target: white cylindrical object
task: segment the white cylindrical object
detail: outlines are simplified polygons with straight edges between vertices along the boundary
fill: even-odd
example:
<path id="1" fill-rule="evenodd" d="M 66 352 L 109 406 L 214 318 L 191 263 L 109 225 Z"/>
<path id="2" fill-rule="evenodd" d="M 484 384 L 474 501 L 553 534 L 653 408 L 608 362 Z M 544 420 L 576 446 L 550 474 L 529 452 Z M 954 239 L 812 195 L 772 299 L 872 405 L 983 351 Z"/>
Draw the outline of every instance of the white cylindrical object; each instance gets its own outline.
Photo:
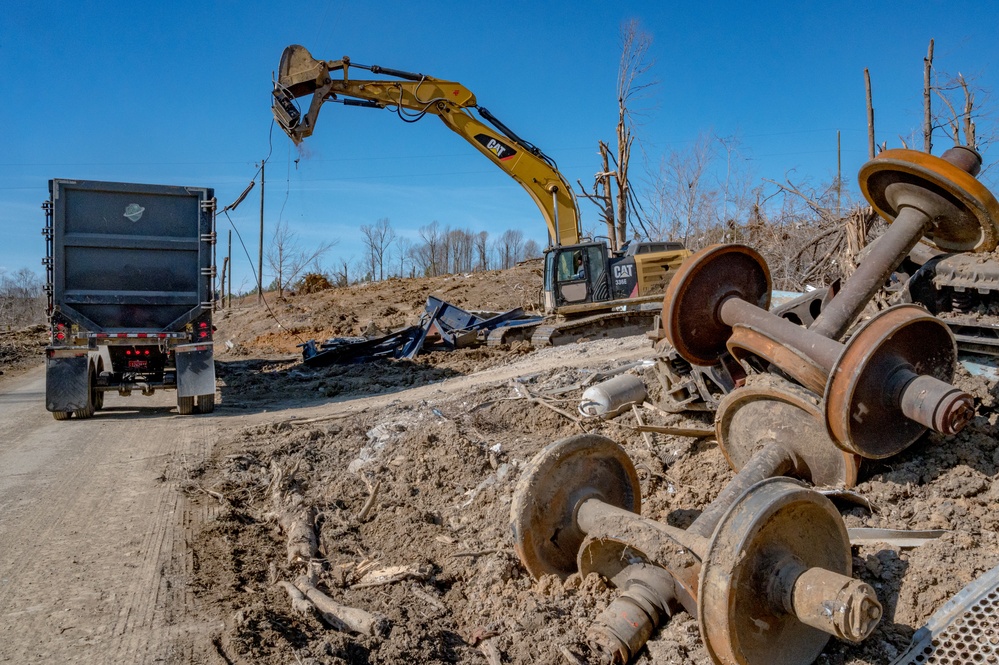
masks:
<path id="1" fill-rule="evenodd" d="M 645 400 L 647 393 L 644 381 L 639 377 L 632 374 L 623 374 L 586 389 L 583 393 L 578 410 L 581 415 L 586 416 L 609 417 L 619 414 L 633 404 L 641 404 Z"/>

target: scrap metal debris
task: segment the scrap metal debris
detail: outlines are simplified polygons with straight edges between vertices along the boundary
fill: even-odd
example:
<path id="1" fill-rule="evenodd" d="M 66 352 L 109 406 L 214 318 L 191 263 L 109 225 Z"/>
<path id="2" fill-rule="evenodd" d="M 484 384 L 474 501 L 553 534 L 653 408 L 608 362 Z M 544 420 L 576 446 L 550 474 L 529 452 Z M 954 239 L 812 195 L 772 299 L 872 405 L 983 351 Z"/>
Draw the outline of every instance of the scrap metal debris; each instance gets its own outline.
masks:
<path id="1" fill-rule="evenodd" d="M 701 249 L 676 271 L 663 300 L 661 338 L 673 348 L 658 374 L 668 397 L 682 407 L 701 400 L 714 409 L 718 444 L 736 475 L 685 531 L 640 515 L 641 488 L 634 463 L 614 441 L 588 432 L 547 445 L 528 465 L 510 504 L 516 554 L 531 576 L 599 573 L 620 591 L 591 627 L 586 641 L 602 662 L 627 663 L 679 605 L 696 616 L 704 645 L 714 663 L 812 663 L 832 636 L 857 643 L 871 636 L 883 613 L 874 588 L 852 576 L 852 543 L 873 541 L 913 548 L 941 535 L 942 531 L 848 530 L 832 500 L 801 481 L 845 491 L 856 486 L 862 458 L 881 459 L 900 453 L 928 430 L 947 436 L 960 432 L 974 417 L 974 397 L 951 383 L 958 358 L 953 331 L 923 308 L 906 302 L 880 311 L 845 339 L 886 280 L 924 235 L 944 252 L 993 251 L 999 237 L 999 202 L 974 179 L 982 164 L 978 152 L 958 145 L 938 158 L 906 150 L 886 151 L 860 169 L 861 188 L 876 211 L 894 222 L 845 283 L 789 300 L 775 311 L 770 270 L 760 253 L 745 245 L 721 244 Z M 580 413 L 614 412 L 644 398 L 626 374 L 586 390 Z M 949 300 L 970 311 L 969 287 L 987 293 L 991 275 L 974 272 L 966 284 L 953 277 Z M 982 662 L 973 631 L 953 662 Z M 679 389 L 673 373 L 690 375 L 694 368 L 718 369 L 701 372 Z"/>
<path id="2" fill-rule="evenodd" d="M 987 572 L 959 592 L 930 618 L 914 635 L 909 649 L 891 665 L 935 664 L 940 665 L 962 665 L 966 663 L 994 663 L 999 657 L 999 566 Z"/>
<path id="3" fill-rule="evenodd" d="M 522 308 L 517 308 L 502 313 L 483 316 L 465 310 L 434 296 L 429 296 L 419 323 L 380 337 L 345 337 L 333 338 L 317 343 L 314 339 L 298 346 L 303 349 L 303 362 L 310 367 L 323 367 L 333 364 L 345 364 L 362 363 L 381 358 L 412 359 L 426 348 L 433 350 L 451 350 L 485 344 L 491 331 L 511 325 L 522 325 L 539 322 L 541 317 L 527 317 Z"/>

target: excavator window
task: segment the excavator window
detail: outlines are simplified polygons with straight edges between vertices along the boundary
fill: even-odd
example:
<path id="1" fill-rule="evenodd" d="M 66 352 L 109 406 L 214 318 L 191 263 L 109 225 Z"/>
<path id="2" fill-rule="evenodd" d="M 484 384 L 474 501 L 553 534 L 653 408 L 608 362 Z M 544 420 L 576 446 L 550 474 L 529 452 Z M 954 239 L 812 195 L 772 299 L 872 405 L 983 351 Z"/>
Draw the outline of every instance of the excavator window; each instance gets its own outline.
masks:
<path id="1" fill-rule="evenodd" d="M 581 250 L 561 252 L 558 257 L 558 281 L 562 281 L 581 280 L 585 279 L 585 264 L 582 251 Z"/>
<path id="2" fill-rule="evenodd" d="M 588 262 L 590 273 L 586 276 L 588 280 L 593 303 L 611 299 L 606 269 L 607 263 L 606 250 L 601 246 L 590 246 L 585 249 L 589 255 Z"/>

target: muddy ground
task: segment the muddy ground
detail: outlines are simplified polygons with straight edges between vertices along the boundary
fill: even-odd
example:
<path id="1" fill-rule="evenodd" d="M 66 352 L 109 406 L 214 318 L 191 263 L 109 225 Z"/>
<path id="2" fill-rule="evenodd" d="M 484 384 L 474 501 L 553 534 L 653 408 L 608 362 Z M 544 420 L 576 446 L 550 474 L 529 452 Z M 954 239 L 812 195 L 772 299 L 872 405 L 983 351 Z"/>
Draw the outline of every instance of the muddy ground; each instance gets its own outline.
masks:
<path id="1" fill-rule="evenodd" d="M 196 542 L 198 596 L 205 610 L 224 618 L 226 628 L 214 643 L 221 661 L 265 663 L 484 663 L 497 656 L 508 663 L 556 663 L 587 655 L 584 631 L 614 594 L 599 578 L 532 581 L 513 554 L 509 523 L 512 490 L 525 463 L 546 444 L 584 429 L 609 435 L 623 445 L 638 467 L 646 516 L 677 526 L 687 526 L 733 475 L 714 441 L 653 435 L 649 441 L 625 426 L 576 422 L 570 418 L 589 374 L 621 365 L 614 353 L 625 348 L 651 359 L 651 343 L 641 338 L 596 341 L 537 352 L 526 348 L 468 350 L 421 355 L 413 362 L 387 361 L 311 370 L 296 362 L 294 336 L 280 330 L 257 308 L 246 308 L 220 319 L 219 341 L 234 337 L 233 351 L 220 355 L 221 404 L 236 407 L 278 402 L 329 403 L 330 419 L 309 423 L 279 422 L 233 431 L 210 466 L 196 471 L 197 483 L 223 499 L 226 509 Z M 857 490 L 874 508 L 844 507 L 846 525 L 907 529 L 946 529 L 950 533 L 922 547 L 899 549 L 885 544 L 853 548 L 855 575 L 874 587 L 887 612 L 876 632 L 860 646 L 831 640 L 818 663 L 887 664 L 906 649 L 914 630 L 964 585 L 999 563 L 999 518 L 993 508 L 999 495 L 994 386 L 963 373 L 958 382 L 978 398 L 978 416 L 966 430 L 951 440 L 929 435 L 895 458 L 865 463 Z M 312 296 L 293 296 L 273 308 L 289 330 L 312 337 L 359 334 L 372 325 L 385 329 L 413 323 L 430 293 L 467 308 L 500 311 L 529 303 L 538 287 L 536 267 L 524 267 L 505 273 L 424 280 L 401 280 Z M 294 471 L 291 487 L 317 508 L 320 556 L 316 563 L 319 585 L 340 603 L 388 616 L 392 628 L 383 636 L 360 636 L 330 630 L 318 617 L 295 615 L 285 592 L 274 583 L 301 575 L 303 563 L 287 563 L 284 537 L 266 515 L 272 509 L 270 487 L 273 465 Z M 695 619 L 682 612 L 654 636 L 638 663 L 709 663 Z M 481 376 L 476 387 L 410 400 L 412 388 L 466 376 Z M 710 428 L 710 416 L 669 416 L 644 409 L 647 422 Z M 403 580 L 377 586 L 363 585 L 365 571 L 403 566 Z M 343 409 L 373 394 L 391 396 L 369 408 Z M 377 485 L 377 497 L 365 519 L 357 518 Z M 512 369 L 515 379 L 497 382 L 489 377 Z M 618 423 L 634 423 L 628 413 Z"/>
<path id="2" fill-rule="evenodd" d="M 714 441 L 653 435 L 647 440 L 630 428 L 634 414 L 619 416 L 616 424 L 579 422 L 572 417 L 584 382 L 593 375 L 653 355 L 651 343 L 642 337 L 585 342 L 537 352 L 528 348 L 474 349 L 421 355 L 414 361 L 385 361 L 310 370 L 298 362 L 297 342 L 413 324 L 430 293 L 467 308 L 500 311 L 532 302 L 540 282 L 536 266 L 522 266 L 512 271 L 426 280 L 400 280 L 269 302 L 280 325 L 252 298 L 217 318 L 219 416 L 309 406 L 309 419 L 277 419 L 250 426 L 224 427 L 211 462 L 191 469 L 187 490 L 201 501 L 221 503 L 222 509 L 195 539 L 195 590 L 199 611 L 225 623 L 210 648 L 217 663 L 568 663 L 587 656 L 584 632 L 615 593 L 597 578 L 533 581 L 514 556 L 509 525 L 511 493 L 523 467 L 545 444 L 586 429 L 610 436 L 623 445 L 638 467 L 645 516 L 681 527 L 687 526 L 733 475 Z M 865 463 L 857 490 L 874 508 L 842 507 L 847 525 L 906 529 L 944 529 L 950 532 L 923 547 L 902 549 L 885 544 L 854 548 L 854 574 L 874 587 L 887 612 L 873 636 L 858 646 L 832 639 L 817 663 L 886 665 L 905 650 L 915 629 L 963 586 L 998 564 L 999 445 L 996 441 L 995 385 L 962 372 L 957 382 L 976 396 L 979 415 L 955 438 L 927 436 L 893 459 Z M 371 636 L 334 631 L 317 616 L 296 614 L 279 582 L 300 576 L 306 564 L 287 561 L 286 539 L 271 518 L 274 469 L 284 472 L 283 491 L 302 495 L 315 510 L 320 552 L 313 566 L 320 587 L 340 603 L 387 616 L 389 631 Z M 681 612 L 654 636 L 637 663 L 710 663 L 694 618 Z M 711 427 L 709 415 L 674 416 L 646 409 L 641 412 L 647 423 Z M 398 581 L 367 586 L 371 573 L 394 567 Z"/>

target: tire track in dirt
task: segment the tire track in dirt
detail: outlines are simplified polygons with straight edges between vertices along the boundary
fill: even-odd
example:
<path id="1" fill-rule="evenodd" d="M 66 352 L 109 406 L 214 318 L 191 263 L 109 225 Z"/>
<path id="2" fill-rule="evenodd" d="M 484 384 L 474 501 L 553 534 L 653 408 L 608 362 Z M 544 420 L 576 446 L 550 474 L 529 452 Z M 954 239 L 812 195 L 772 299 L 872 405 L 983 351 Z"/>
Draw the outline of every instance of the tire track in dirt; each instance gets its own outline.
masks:
<path id="1" fill-rule="evenodd" d="M 186 583 L 192 567 L 188 533 L 204 516 L 191 510 L 181 488 L 185 468 L 208 455 L 217 425 L 214 417 L 177 417 L 172 409 L 173 393 L 160 393 L 151 398 L 108 396 L 106 409 L 90 420 L 57 422 L 43 409 L 43 372 L 34 372 L 0 388 L 0 432 L 6 433 L 0 443 L 0 543 L 0 661 L 22 662 L 197 662 L 198 642 L 205 643 L 212 626 L 194 620 Z"/>
<path id="2" fill-rule="evenodd" d="M 313 401 L 306 405 L 292 400 L 284 401 L 279 393 L 274 395 L 274 408 L 255 413 L 242 414 L 229 412 L 233 417 L 225 421 L 226 426 L 248 426 L 279 421 L 283 419 L 305 419 L 357 412 L 403 401 L 408 402 L 436 399 L 487 386 L 501 384 L 523 376 L 544 372 L 558 367 L 579 368 L 615 361 L 622 363 L 652 358 L 654 354 L 651 341 L 642 334 L 630 337 L 602 339 L 580 344 L 541 349 L 504 365 L 396 392 L 389 392 L 366 396 L 353 394 L 320 403 Z M 222 407 L 225 412 L 226 406 L 224 401 Z"/>

